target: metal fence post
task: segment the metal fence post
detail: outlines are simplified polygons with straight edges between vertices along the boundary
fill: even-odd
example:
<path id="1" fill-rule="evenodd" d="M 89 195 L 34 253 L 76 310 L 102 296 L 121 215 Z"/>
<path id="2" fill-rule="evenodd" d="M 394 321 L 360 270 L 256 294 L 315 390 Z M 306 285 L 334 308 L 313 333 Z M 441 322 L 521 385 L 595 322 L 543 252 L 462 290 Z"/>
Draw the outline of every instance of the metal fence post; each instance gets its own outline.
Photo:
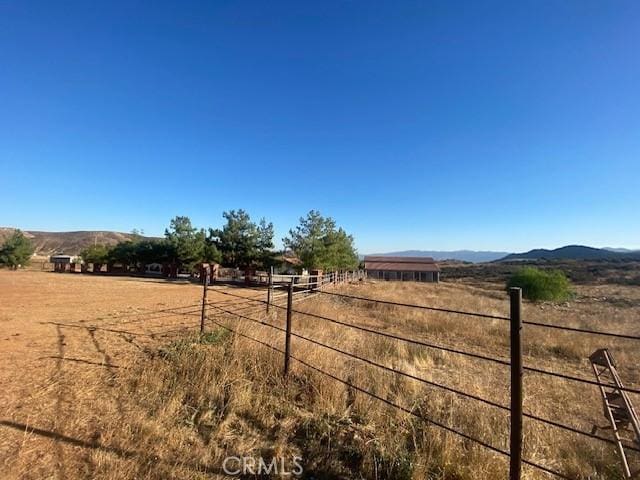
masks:
<path id="1" fill-rule="evenodd" d="M 292 310 L 293 290 L 293 279 L 290 280 L 288 291 L 286 321 L 285 353 L 284 366 L 284 375 L 287 376 L 289 372 L 290 360 L 291 327 Z"/>
<path id="2" fill-rule="evenodd" d="M 522 293 L 521 288 L 513 287 L 509 289 L 510 303 L 510 371 L 511 375 L 510 382 L 511 395 L 510 410 L 510 463 L 509 480 L 520 480 L 521 476 L 523 429 L 523 374 L 522 351 L 522 340 L 521 336 L 522 326 L 521 312 L 522 302 Z"/>
<path id="3" fill-rule="evenodd" d="M 272 297 L 273 275 L 273 266 L 271 266 L 270 269 L 268 279 L 267 300 L 266 308 L 266 312 L 269 313 Z"/>
<path id="4" fill-rule="evenodd" d="M 204 333 L 205 327 L 206 310 L 207 298 L 207 294 L 209 282 L 210 267 L 208 266 L 203 269 L 204 280 L 203 278 L 203 287 L 202 308 L 201 313 L 200 332 L 201 336 Z"/>

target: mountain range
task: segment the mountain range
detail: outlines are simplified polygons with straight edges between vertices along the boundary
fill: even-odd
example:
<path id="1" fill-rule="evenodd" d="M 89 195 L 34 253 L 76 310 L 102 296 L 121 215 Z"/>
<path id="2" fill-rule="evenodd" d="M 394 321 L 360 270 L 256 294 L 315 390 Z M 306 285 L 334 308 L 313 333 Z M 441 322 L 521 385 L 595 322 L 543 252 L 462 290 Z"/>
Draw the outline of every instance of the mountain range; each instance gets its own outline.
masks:
<path id="1" fill-rule="evenodd" d="M 414 250 L 408 250 L 404 251 L 392 252 L 372 255 L 390 256 L 411 257 L 431 257 L 438 261 L 447 260 L 456 260 L 475 263 L 484 262 L 489 262 L 498 260 L 510 254 L 510 252 L 492 251 L 454 250 L 456 251 L 436 251 Z"/>
<path id="2" fill-rule="evenodd" d="M 536 249 L 521 253 L 515 253 L 495 251 L 475 251 L 471 250 L 439 251 L 410 250 L 377 254 L 382 256 L 431 257 L 437 260 L 456 260 L 475 263 L 501 261 L 542 260 L 542 259 L 557 260 L 640 260 L 640 251 L 620 248 L 598 248 L 576 245 L 571 245 L 553 249 Z"/>
<path id="3" fill-rule="evenodd" d="M 545 249 L 535 249 L 524 253 L 510 254 L 499 260 L 500 261 L 529 260 L 538 260 L 542 259 L 553 260 L 565 260 L 569 259 L 574 260 L 636 260 L 640 259 L 640 251 L 636 251 L 625 249 L 601 248 L 596 248 L 579 245 L 570 245 L 551 250 Z"/>

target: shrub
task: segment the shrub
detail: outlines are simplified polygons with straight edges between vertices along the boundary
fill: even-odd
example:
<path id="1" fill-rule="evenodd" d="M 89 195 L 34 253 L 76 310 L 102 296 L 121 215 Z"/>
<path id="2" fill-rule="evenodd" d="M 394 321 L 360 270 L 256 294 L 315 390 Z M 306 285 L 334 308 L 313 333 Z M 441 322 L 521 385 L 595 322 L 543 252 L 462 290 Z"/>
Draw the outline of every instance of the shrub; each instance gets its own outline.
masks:
<path id="1" fill-rule="evenodd" d="M 13 233 L 4 243 L 0 248 L 0 267 L 6 266 L 14 270 L 21 266 L 27 265 L 34 250 L 32 243 L 20 230 L 16 229 Z"/>
<path id="2" fill-rule="evenodd" d="M 520 287 L 524 298 L 535 301 L 547 300 L 550 301 L 560 301 L 565 300 L 570 297 L 571 293 L 568 279 L 562 271 L 558 270 L 543 270 L 532 267 L 523 267 L 509 278 L 507 283 L 507 287 Z"/>

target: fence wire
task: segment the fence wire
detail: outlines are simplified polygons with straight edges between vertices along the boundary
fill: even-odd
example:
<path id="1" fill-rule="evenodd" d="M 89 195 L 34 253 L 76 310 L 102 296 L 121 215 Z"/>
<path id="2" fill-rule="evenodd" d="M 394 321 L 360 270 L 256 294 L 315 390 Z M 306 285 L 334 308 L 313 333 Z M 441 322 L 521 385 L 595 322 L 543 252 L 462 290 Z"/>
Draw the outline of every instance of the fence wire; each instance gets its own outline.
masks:
<path id="1" fill-rule="evenodd" d="M 323 290 L 319 293 L 345 298 L 371 302 L 373 303 L 404 307 L 416 309 L 426 310 L 484 318 L 498 320 L 509 321 L 510 317 L 482 313 L 457 310 L 423 305 L 382 300 Z M 640 336 L 622 333 L 558 325 L 544 323 L 531 321 L 522 321 L 523 325 L 527 325 L 571 332 L 634 340 L 640 340 Z"/>
<path id="2" fill-rule="evenodd" d="M 372 366 L 419 382 L 428 385 L 474 400 L 504 411 L 508 411 L 511 409 L 506 406 L 474 394 L 457 389 L 410 374 L 401 370 L 389 367 L 366 358 L 294 332 L 292 330 L 291 336 L 295 337 L 308 342 L 362 362 Z M 561 423 L 536 415 L 524 412 L 523 417 L 551 426 L 584 436 L 588 438 L 602 441 L 614 445 L 618 445 L 614 440 Z M 242 314 L 235 310 L 228 310 L 221 307 L 217 304 L 208 304 L 222 312 L 282 332 L 286 333 L 286 329 L 274 325 Z M 640 448 L 629 445 L 628 449 L 640 452 Z"/>
<path id="3" fill-rule="evenodd" d="M 425 422 L 456 435 L 502 456 L 506 457 L 510 457 L 510 453 L 507 451 L 482 440 L 471 436 L 461 431 L 406 407 L 400 405 L 339 377 L 291 354 L 290 358 L 298 362 L 304 366 L 322 375 L 337 381 L 354 390 L 364 394 L 391 407 L 416 417 Z M 233 329 L 224 324 L 208 318 L 208 320 L 220 327 L 229 331 L 239 336 L 258 343 L 272 350 L 285 355 L 285 351 L 267 343 Z M 526 459 L 521 459 L 524 464 L 565 480 L 572 480 L 571 478 L 555 470 Z M 258 321 L 260 324 L 274 328 L 280 331 L 286 331 L 279 327 Z M 296 335 L 300 338 L 306 338 Z"/>

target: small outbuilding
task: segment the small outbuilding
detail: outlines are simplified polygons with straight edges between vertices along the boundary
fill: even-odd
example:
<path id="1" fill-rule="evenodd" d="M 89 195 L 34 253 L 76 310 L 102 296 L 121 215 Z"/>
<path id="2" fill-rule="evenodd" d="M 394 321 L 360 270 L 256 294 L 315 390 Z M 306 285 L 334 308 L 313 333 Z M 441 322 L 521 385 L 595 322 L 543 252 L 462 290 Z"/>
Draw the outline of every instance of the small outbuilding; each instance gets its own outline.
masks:
<path id="1" fill-rule="evenodd" d="M 284 275 L 307 275 L 308 273 L 307 269 L 303 268 L 302 262 L 297 256 L 292 255 L 286 254 L 276 256 L 275 258 L 274 273 Z"/>
<path id="2" fill-rule="evenodd" d="M 408 257 L 386 256 L 365 256 L 364 261 L 367 274 L 366 278 L 393 281 L 439 282 L 440 269 L 432 257 Z"/>
<path id="3" fill-rule="evenodd" d="M 53 264 L 55 272 L 76 272 L 76 256 L 67 255 L 62 253 L 58 253 L 50 256 L 48 261 Z"/>

